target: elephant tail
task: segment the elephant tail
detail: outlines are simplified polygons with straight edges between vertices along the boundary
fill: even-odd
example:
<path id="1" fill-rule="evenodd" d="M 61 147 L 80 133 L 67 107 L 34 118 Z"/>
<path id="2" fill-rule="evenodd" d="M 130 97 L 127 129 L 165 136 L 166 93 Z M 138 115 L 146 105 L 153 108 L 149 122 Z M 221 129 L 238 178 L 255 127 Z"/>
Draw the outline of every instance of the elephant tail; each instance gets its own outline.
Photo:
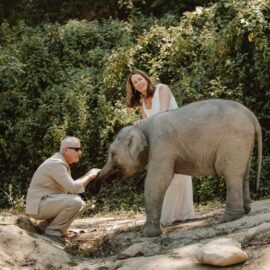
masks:
<path id="1" fill-rule="evenodd" d="M 262 163 L 262 133 L 260 124 L 256 117 L 255 118 L 255 126 L 257 142 L 258 152 L 258 163 L 257 174 L 256 189 L 258 192 L 259 188 L 259 183 L 261 171 Z"/>

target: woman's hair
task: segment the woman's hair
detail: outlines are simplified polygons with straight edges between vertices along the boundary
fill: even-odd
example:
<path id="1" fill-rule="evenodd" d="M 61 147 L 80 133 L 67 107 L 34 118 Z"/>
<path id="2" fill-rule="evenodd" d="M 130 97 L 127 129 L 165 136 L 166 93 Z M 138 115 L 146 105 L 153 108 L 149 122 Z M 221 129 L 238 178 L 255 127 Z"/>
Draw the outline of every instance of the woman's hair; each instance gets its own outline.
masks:
<path id="1" fill-rule="evenodd" d="M 147 97 L 153 96 L 155 89 L 154 83 L 153 82 L 147 74 L 146 74 L 142 71 L 138 69 L 134 69 L 129 75 L 126 84 L 127 97 L 127 101 L 128 107 L 133 107 L 131 108 L 137 107 L 141 105 L 141 96 L 140 92 L 137 91 L 133 85 L 131 79 L 132 75 L 137 74 L 142 75 L 140 76 L 144 77 L 147 82 Z"/>

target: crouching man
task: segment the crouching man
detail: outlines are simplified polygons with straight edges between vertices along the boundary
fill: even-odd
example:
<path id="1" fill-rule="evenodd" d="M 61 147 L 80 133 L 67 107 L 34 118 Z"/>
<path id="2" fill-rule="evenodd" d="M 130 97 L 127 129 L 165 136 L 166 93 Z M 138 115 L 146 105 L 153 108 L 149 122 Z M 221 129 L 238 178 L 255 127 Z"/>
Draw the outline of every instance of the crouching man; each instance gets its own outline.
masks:
<path id="1" fill-rule="evenodd" d="M 83 193 L 89 182 L 94 179 L 100 170 L 95 168 L 90 170 L 83 176 L 77 180 L 73 180 L 70 173 L 70 164 L 78 162 L 81 154 L 80 140 L 75 137 L 66 137 L 61 143 L 60 151 L 43 162 L 38 168 L 34 174 L 29 187 L 26 200 L 26 214 L 31 217 L 41 221 L 35 226 L 36 230 L 37 231 L 54 240 L 61 243 L 65 244 L 65 235 L 73 220 L 81 213 L 85 206 L 85 203 L 78 194 Z"/>

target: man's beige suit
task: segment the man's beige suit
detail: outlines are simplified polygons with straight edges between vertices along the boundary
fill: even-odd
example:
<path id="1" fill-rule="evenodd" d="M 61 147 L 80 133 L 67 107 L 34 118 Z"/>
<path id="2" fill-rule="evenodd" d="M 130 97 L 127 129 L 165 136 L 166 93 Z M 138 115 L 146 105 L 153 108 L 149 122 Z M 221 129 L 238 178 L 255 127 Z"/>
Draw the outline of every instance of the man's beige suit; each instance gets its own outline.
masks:
<path id="1" fill-rule="evenodd" d="M 63 156 L 59 153 L 57 153 L 45 161 L 38 168 L 33 177 L 27 194 L 26 203 L 26 213 L 30 216 L 44 221 L 40 223 L 40 227 L 44 230 L 46 234 L 62 236 L 65 233 L 72 222 L 80 213 L 84 209 L 85 203 L 78 194 L 83 193 L 85 190 L 82 181 L 78 180 L 73 180 L 70 174 L 70 168 Z"/>

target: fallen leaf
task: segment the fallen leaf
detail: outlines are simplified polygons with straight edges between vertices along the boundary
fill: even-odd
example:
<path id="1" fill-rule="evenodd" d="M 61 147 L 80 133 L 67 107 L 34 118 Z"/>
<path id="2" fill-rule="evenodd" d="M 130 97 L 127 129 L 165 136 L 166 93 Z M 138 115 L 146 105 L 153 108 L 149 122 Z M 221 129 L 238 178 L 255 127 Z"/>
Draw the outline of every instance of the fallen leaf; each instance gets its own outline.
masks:
<path id="1" fill-rule="evenodd" d="M 124 260 L 130 258 L 130 255 L 126 254 L 118 254 L 117 259 L 120 260 Z"/>
<path id="2" fill-rule="evenodd" d="M 144 253 L 143 253 L 139 251 L 140 252 L 138 252 L 133 256 L 135 257 L 139 257 L 144 256 Z"/>

